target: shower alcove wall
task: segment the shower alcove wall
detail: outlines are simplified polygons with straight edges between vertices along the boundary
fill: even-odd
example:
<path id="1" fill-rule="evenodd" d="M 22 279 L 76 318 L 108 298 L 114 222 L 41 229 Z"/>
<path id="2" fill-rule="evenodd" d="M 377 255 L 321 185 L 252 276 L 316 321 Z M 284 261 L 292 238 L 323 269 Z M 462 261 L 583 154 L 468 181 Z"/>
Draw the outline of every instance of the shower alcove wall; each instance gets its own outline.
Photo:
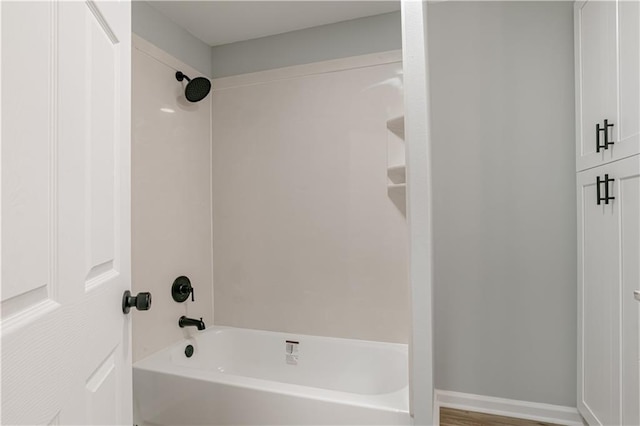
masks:
<path id="1" fill-rule="evenodd" d="M 327 336 L 406 343 L 409 335 L 409 300 L 407 266 L 407 222 L 387 192 L 387 170 L 390 140 L 397 137 L 387 130 L 387 121 L 403 114 L 401 51 L 396 51 L 292 67 L 214 80 L 212 135 L 214 299 L 215 324 Z"/>

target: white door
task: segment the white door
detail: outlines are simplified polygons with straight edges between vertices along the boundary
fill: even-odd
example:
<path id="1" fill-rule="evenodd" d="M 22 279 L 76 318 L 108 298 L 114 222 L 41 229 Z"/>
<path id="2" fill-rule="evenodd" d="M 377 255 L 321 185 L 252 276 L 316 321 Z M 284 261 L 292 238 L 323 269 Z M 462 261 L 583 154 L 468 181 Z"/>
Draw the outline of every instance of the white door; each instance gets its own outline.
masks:
<path id="1" fill-rule="evenodd" d="M 640 350 L 640 306 L 634 299 L 634 292 L 640 284 L 640 156 L 635 156 L 582 172 L 577 175 L 578 199 L 578 409 L 589 424 L 614 425 L 640 425 L 640 374 L 639 370 Z M 606 195 L 613 198 L 605 202 Z M 598 194 L 602 200 L 598 205 Z M 598 189 L 598 177 L 601 182 Z"/>
<path id="2" fill-rule="evenodd" d="M 130 287 L 130 4 L 126 2 L 86 2 L 4 2 L 0 3 L 1 25 L 2 138 L 1 159 L 2 258 L 2 321 L 2 424 L 132 424 L 130 318 L 121 312 L 122 293 Z"/>
<path id="3" fill-rule="evenodd" d="M 635 0 L 589 0 L 577 2 L 575 6 L 576 91 L 577 139 L 576 167 L 578 171 L 640 153 L 640 3 Z M 598 125 L 604 130 L 605 119 L 608 125 L 606 130 L 598 131 Z M 614 143 L 605 146 L 605 132 L 608 141 Z M 597 148 L 598 143 L 603 148 Z"/>

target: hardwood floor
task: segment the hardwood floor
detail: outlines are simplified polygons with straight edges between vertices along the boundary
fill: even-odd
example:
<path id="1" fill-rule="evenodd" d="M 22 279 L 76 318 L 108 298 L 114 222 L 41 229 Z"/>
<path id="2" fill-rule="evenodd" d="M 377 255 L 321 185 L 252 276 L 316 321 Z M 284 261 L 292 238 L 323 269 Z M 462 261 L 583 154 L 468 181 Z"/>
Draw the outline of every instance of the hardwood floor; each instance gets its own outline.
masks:
<path id="1" fill-rule="evenodd" d="M 512 418 L 508 417 L 496 416 L 488 414 L 466 411 L 442 407 L 440 410 L 440 426 L 560 426 L 553 424 L 536 421 Z"/>

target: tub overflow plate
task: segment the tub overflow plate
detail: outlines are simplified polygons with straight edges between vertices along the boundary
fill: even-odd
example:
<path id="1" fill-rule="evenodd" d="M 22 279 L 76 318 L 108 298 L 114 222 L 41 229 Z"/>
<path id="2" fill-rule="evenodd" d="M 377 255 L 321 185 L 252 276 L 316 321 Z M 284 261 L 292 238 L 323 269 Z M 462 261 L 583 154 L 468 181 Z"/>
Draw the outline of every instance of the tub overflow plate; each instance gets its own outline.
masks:
<path id="1" fill-rule="evenodd" d="M 286 353 L 286 363 L 290 365 L 297 365 L 298 361 L 298 349 L 299 341 L 286 340 L 286 347 L 285 345 Z"/>

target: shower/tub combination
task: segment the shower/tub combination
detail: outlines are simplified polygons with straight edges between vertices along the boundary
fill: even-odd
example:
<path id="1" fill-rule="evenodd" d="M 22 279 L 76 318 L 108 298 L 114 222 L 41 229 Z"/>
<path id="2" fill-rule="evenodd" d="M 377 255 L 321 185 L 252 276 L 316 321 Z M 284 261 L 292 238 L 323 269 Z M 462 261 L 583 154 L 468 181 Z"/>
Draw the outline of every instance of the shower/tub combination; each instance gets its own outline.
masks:
<path id="1" fill-rule="evenodd" d="M 134 421 L 136 425 L 244 425 L 259 424 L 410 425 L 408 360 L 409 310 L 406 217 L 389 195 L 390 172 L 403 168 L 404 142 L 393 125 L 403 113 L 401 51 L 339 59 L 272 71 L 211 79 L 138 37 L 134 37 L 133 66 L 133 291 L 138 283 L 153 293 L 154 308 L 133 318 Z"/>

